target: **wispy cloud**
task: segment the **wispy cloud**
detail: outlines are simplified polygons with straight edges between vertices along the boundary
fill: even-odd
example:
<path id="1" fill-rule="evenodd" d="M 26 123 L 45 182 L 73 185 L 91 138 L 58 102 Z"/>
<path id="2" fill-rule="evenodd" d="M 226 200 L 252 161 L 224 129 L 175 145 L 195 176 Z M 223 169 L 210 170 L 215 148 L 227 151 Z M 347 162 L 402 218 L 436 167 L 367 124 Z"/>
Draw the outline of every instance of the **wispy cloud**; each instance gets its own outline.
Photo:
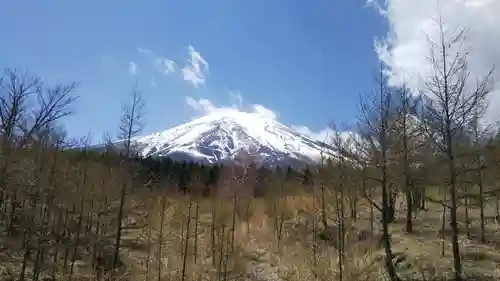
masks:
<path id="1" fill-rule="evenodd" d="M 202 99 L 196 99 L 190 96 L 186 96 L 186 104 L 190 107 L 195 111 L 195 116 L 194 114 L 193 118 L 196 118 L 200 116 L 206 115 L 217 112 L 228 111 L 238 111 L 238 109 L 236 108 L 230 107 L 232 106 L 226 107 L 227 106 L 218 107 L 211 101 L 210 100 L 201 98 Z"/>
<path id="2" fill-rule="evenodd" d="M 432 19 L 438 18 L 439 6 L 444 7 L 443 12 L 444 28 L 450 31 L 459 28 L 468 28 L 469 32 L 467 45 L 474 46 L 468 57 L 468 66 L 472 83 L 476 83 L 476 78 L 484 76 L 495 65 L 500 65 L 500 50 L 497 43 L 500 39 L 500 18 L 497 13 L 500 9 L 500 1 L 494 0 L 421 0 L 417 1 L 399 0 L 367 0 L 367 4 L 373 6 L 388 22 L 390 27 L 386 37 L 382 40 L 376 40 L 375 49 L 380 59 L 389 67 L 389 82 L 393 85 L 400 85 L 405 81 L 408 86 L 414 89 L 424 89 L 423 81 L 431 68 L 428 58 L 428 49 L 427 36 L 433 40 L 439 39 L 439 31 Z M 485 118 L 491 121 L 498 117 L 500 110 L 500 87 L 490 95 L 490 107 Z M 499 73 L 495 72 L 497 78 Z"/>
<path id="3" fill-rule="evenodd" d="M 159 57 L 155 59 L 155 65 L 158 70 L 159 71 L 166 75 L 173 73 L 176 71 L 176 65 L 174 61 L 166 58 L 164 57 Z"/>
<path id="4" fill-rule="evenodd" d="M 186 104 L 195 111 L 195 115 L 191 118 L 195 118 L 213 113 L 226 112 L 244 112 L 261 116 L 278 121 L 279 117 L 279 112 L 272 110 L 261 104 L 251 104 L 247 106 L 243 106 L 243 99 L 241 93 L 237 92 L 230 92 L 230 98 L 236 99 L 237 103 L 231 103 L 228 105 L 223 105 L 219 106 L 209 99 L 198 99 L 188 96 L 186 98 Z M 292 125 L 290 127 L 303 134 L 313 139 L 325 142 L 329 142 L 335 135 L 334 131 L 329 126 L 318 131 L 311 130 L 309 127 L 302 125 Z"/>
<path id="5" fill-rule="evenodd" d="M 243 98 L 240 92 L 238 91 L 231 91 L 230 90 L 229 95 L 232 100 L 236 100 L 239 109 L 243 107 Z"/>
<path id="6" fill-rule="evenodd" d="M 195 110 L 195 114 L 194 118 L 201 116 L 219 112 L 244 112 L 258 115 L 274 120 L 278 120 L 279 113 L 260 104 L 251 104 L 247 106 L 244 106 L 243 99 L 242 95 L 238 92 L 233 91 L 229 93 L 229 98 L 236 99 L 237 103 L 231 103 L 227 105 L 223 105 L 219 106 L 215 105 L 211 100 L 207 99 L 195 99 L 189 96 L 186 97 L 186 104 Z"/>
<path id="7" fill-rule="evenodd" d="M 137 64 L 134 62 L 129 62 L 129 73 L 132 75 L 136 75 L 137 73 Z"/>
<path id="8" fill-rule="evenodd" d="M 209 66 L 205 59 L 201 55 L 200 53 L 195 50 L 193 46 L 189 45 L 188 47 L 189 57 L 188 63 L 186 64 L 182 70 L 184 80 L 189 82 L 195 87 L 205 84 L 206 80 L 206 76 L 209 72 Z"/>
<path id="9" fill-rule="evenodd" d="M 150 50 L 146 48 L 139 47 L 138 46 L 137 51 L 143 54 L 148 56 L 153 54 L 154 53 Z"/>
<path id="10" fill-rule="evenodd" d="M 314 131 L 309 128 L 308 126 L 295 125 L 290 126 L 295 130 L 313 139 L 328 143 L 333 138 L 335 137 L 335 131 L 329 127 L 324 128 L 319 130 L 320 131 Z"/>
<path id="11" fill-rule="evenodd" d="M 139 48 L 138 46 L 137 51 L 146 57 L 146 58 L 153 66 L 157 71 L 165 75 L 171 74 L 176 72 L 176 65 L 174 61 L 165 57 L 165 56 L 155 54 L 154 52 L 149 49 L 140 47 Z"/>
<path id="12" fill-rule="evenodd" d="M 200 52 L 196 51 L 192 45 L 189 45 L 187 49 L 188 51 L 188 60 L 186 64 L 182 69 L 182 79 L 191 83 L 195 87 L 206 84 L 206 78 L 209 73 L 209 66 L 206 60 L 202 56 Z M 155 70 L 165 75 L 176 73 L 179 68 L 177 62 L 162 55 L 157 54 L 148 48 L 138 47 L 136 51 L 144 56 L 154 66 Z"/>

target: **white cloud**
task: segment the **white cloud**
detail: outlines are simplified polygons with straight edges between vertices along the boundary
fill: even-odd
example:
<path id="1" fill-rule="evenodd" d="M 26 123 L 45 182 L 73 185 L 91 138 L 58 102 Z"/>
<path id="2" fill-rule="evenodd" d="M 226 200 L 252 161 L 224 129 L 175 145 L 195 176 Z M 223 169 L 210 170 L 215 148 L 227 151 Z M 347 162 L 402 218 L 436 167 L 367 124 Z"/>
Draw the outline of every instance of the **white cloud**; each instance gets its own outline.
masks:
<path id="1" fill-rule="evenodd" d="M 176 65 L 174 61 L 166 58 L 164 57 L 159 57 L 155 59 L 155 64 L 158 70 L 164 74 L 167 75 L 176 71 Z"/>
<path id="2" fill-rule="evenodd" d="M 295 130 L 305 135 L 317 140 L 322 141 L 327 143 L 330 142 L 335 135 L 335 133 L 330 127 L 324 128 L 318 131 L 313 131 L 307 127 L 306 126 L 302 126 L 292 125 L 291 127 Z"/>
<path id="3" fill-rule="evenodd" d="M 146 48 L 139 47 L 138 46 L 137 51 L 145 55 L 149 56 L 153 54 L 154 53 L 150 50 Z"/>
<path id="4" fill-rule="evenodd" d="M 385 39 L 376 42 L 375 49 L 379 57 L 390 69 L 389 83 L 393 85 L 400 85 L 404 79 L 409 87 L 416 89 L 423 89 L 422 78 L 426 78 L 430 64 L 428 60 L 428 47 L 427 36 L 432 39 L 438 38 L 438 30 L 434 20 L 438 18 L 440 5 L 443 11 L 443 18 L 445 29 L 450 30 L 457 28 L 469 28 L 468 44 L 473 48 L 468 60 L 468 65 L 472 80 L 482 77 L 495 65 L 500 66 L 500 48 L 497 47 L 500 40 L 500 18 L 497 14 L 500 10 L 500 1 L 496 0 L 421 0 L 417 1 L 401 0 L 367 0 L 367 4 L 374 6 L 389 23 L 390 28 Z M 497 118 L 500 111 L 500 87 L 490 95 L 490 108 L 485 119 L 492 120 Z M 496 72 L 496 77 L 500 74 Z"/>
<path id="5" fill-rule="evenodd" d="M 136 75 L 137 73 L 137 64 L 134 62 L 129 62 L 129 73 L 132 75 Z"/>
<path id="6" fill-rule="evenodd" d="M 189 57 L 188 63 L 182 70 L 184 80 L 190 82 L 193 86 L 197 87 L 204 84 L 206 80 L 206 76 L 209 72 L 209 65 L 201 55 L 200 53 L 195 50 L 193 46 L 189 45 L 188 50 L 190 58 Z"/>
<path id="7" fill-rule="evenodd" d="M 228 110 L 236 110 L 232 108 L 220 107 L 216 107 L 213 103 L 213 102 L 207 99 L 202 99 L 196 100 L 193 98 L 189 96 L 186 97 L 186 102 L 191 108 L 195 110 L 197 114 L 205 115 L 221 111 Z"/>
<path id="8" fill-rule="evenodd" d="M 206 77 L 209 73 L 209 66 L 207 62 L 198 51 L 195 50 L 193 46 L 189 45 L 188 50 L 189 58 L 186 65 L 182 69 L 182 76 L 184 80 L 190 82 L 195 88 L 206 83 Z M 137 51 L 146 57 L 153 65 L 157 71 L 165 75 L 168 75 L 176 72 L 178 68 L 176 62 L 164 56 L 155 54 L 152 50 L 146 48 L 138 47 Z"/>
<path id="9" fill-rule="evenodd" d="M 243 105 L 243 99 L 241 93 L 238 91 L 230 91 L 229 94 L 231 99 L 235 99 L 237 101 L 237 105 L 239 106 L 240 109 Z"/>
<path id="10" fill-rule="evenodd" d="M 269 119 L 276 120 L 278 119 L 279 115 L 279 113 L 269 109 L 262 105 L 258 104 L 254 104 L 252 105 L 251 106 L 251 112 L 252 112 L 265 117 Z"/>
<path id="11" fill-rule="evenodd" d="M 137 47 L 137 51 L 145 56 L 154 66 L 157 71 L 165 75 L 172 74 L 170 73 L 175 73 L 176 69 L 176 65 L 174 61 L 163 56 L 155 54 L 154 52 L 149 49 L 145 48 Z"/>
<path id="12" fill-rule="evenodd" d="M 199 99 L 197 100 L 187 95 L 186 100 L 187 105 L 194 109 L 197 113 L 195 117 L 202 115 L 206 115 L 214 113 L 223 112 L 243 112 L 255 114 L 271 119 L 276 120 L 278 116 L 278 113 L 259 104 L 252 104 L 245 108 L 239 104 L 233 104 L 222 106 L 216 106 L 211 100 L 205 99 Z M 241 98 L 241 104 L 244 102 Z M 241 95 L 239 95 L 240 99 Z"/>
<path id="13" fill-rule="evenodd" d="M 189 96 L 186 97 L 186 104 L 190 107 L 195 110 L 196 114 L 193 118 L 214 113 L 225 112 L 231 113 L 232 112 L 244 112 L 259 115 L 274 120 L 278 121 L 279 117 L 279 113 L 268 108 L 261 104 L 252 104 L 246 107 L 242 107 L 243 99 L 239 92 L 230 92 L 230 97 L 237 99 L 238 104 L 235 103 L 224 106 L 218 106 L 208 99 L 195 99 Z M 316 131 L 312 130 L 306 126 L 300 125 L 292 125 L 290 127 L 301 133 L 310 137 L 313 139 L 325 142 L 331 142 L 331 141 L 335 135 L 334 131 L 329 127 Z"/>
<path id="14" fill-rule="evenodd" d="M 356 150 L 357 144 L 361 142 L 361 139 L 359 135 L 352 131 L 336 131 L 330 127 L 323 128 L 318 131 L 314 131 L 307 127 L 303 126 L 292 125 L 291 127 L 298 132 L 316 140 L 335 146 L 337 145 L 336 139 L 339 137 L 343 145 L 348 145 L 353 151 Z"/>

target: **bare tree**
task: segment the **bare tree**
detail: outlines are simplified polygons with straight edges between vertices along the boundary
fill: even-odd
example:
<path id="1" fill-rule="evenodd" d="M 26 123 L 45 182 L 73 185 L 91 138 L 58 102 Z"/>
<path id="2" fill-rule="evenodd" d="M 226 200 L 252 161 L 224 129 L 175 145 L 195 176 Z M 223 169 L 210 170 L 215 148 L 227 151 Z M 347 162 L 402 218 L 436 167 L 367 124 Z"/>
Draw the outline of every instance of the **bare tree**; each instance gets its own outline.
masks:
<path id="1" fill-rule="evenodd" d="M 412 168 L 415 166 L 413 162 L 413 155 L 420 141 L 416 137 L 419 127 L 413 120 L 413 112 L 415 112 L 416 103 L 412 102 L 412 98 L 405 84 L 397 90 L 398 98 L 398 106 L 396 119 L 392 125 L 394 130 L 392 130 L 395 135 L 393 139 L 397 156 L 396 157 L 396 166 L 398 167 L 402 166 L 402 171 L 401 171 L 403 178 L 402 188 L 405 194 L 407 207 L 406 214 L 406 232 L 410 233 L 413 229 L 412 218 L 413 210 L 417 208 L 415 200 L 415 195 L 418 191 L 413 183 Z"/>
<path id="2" fill-rule="evenodd" d="M 39 77 L 31 75 L 27 73 L 21 73 L 15 69 L 6 69 L 2 77 L 0 77 L 0 118 L 1 122 L 0 127 L 3 138 L 10 140 L 17 139 L 22 145 L 43 128 L 72 113 L 70 106 L 76 101 L 77 97 L 72 95 L 76 88 L 76 83 L 64 84 L 59 84 L 51 87 L 46 85 Z"/>
<path id="3" fill-rule="evenodd" d="M 8 180 L 9 164 L 12 154 L 14 148 L 24 146 L 33 138 L 37 138 L 38 133 L 48 126 L 52 126 L 60 119 L 72 113 L 71 106 L 77 99 L 73 94 L 76 88 L 76 83 L 64 84 L 60 84 L 53 86 L 47 86 L 39 77 L 31 75 L 27 73 L 21 73 L 15 69 L 5 69 L 3 74 L 0 78 L 0 133 L 1 137 L 0 150 L 2 157 L 0 164 L 0 205 L 2 205 L 4 190 Z"/>
<path id="4" fill-rule="evenodd" d="M 130 96 L 131 100 L 129 104 L 122 104 L 122 115 L 120 120 L 119 133 L 119 137 L 123 140 L 124 144 L 125 152 L 125 156 L 127 157 L 134 153 L 132 146 L 132 138 L 142 131 L 144 124 L 144 117 L 143 113 L 145 104 L 142 97 L 142 93 L 137 89 L 137 85 L 134 85 L 131 91 Z"/>
<path id="5" fill-rule="evenodd" d="M 484 150 L 490 140 L 491 140 L 488 135 L 489 131 L 488 127 L 485 128 L 481 126 L 480 121 L 481 116 L 484 114 L 485 104 L 484 102 L 481 104 L 477 104 L 475 108 L 472 113 L 472 121 L 470 125 L 472 132 L 472 147 L 475 165 L 473 168 L 477 171 L 474 171 L 476 175 L 477 184 L 479 187 L 479 196 L 480 218 L 481 238 L 481 242 L 484 243 L 486 242 L 485 233 L 485 216 L 484 212 L 485 206 L 484 176 L 485 162 Z M 467 197 L 464 199 L 467 200 Z"/>
<path id="6" fill-rule="evenodd" d="M 346 183 L 348 182 L 346 170 L 348 166 L 345 159 L 347 143 L 342 139 L 341 134 L 333 123 L 331 126 L 335 133 L 333 140 L 333 144 L 337 151 L 338 155 L 336 160 L 337 164 L 336 167 L 338 171 L 338 181 L 336 193 L 336 207 L 338 231 L 337 233 L 338 245 L 338 254 L 339 280 L 343 281 L 346 251 L 345 250 L 346 223 L 345 220 L 345 199 Z"/>
<path id="7" fill-rule="evenodd" d="M 467 58 L 471 50 L 466 46 L 467 40 L 467 29 L 452 30 L 452 34 L 445 28 L 441 10 L 437 22 L 439 37 L 436 41 L 428 37 L 429 47 L 429 61 L 433 71 L 425 83 L 426 93 L 433 102 L 427 102 L 426 109 L 426 122 L 429 126 L 429 132 L 439 153 L 443 156 L 447 165 L 447 182 L 450 199 L 450 224 L 452 232 L 452 248 L 454 263 L 455 280 L 462 281 L 462 269 L 458 239 L 457 206 L 457 138 L 463 134 L 466 125 L 473 116 L 473 111 L 486 97 L 490 91 L 489 82 L 492 75 L 493 69 L 488 72 L 486 76 L 479 80 L 475 86 L 470 83 L 471 74 L 468 69 Z"/>
<path id="8" fill-rule="evenodd" d="M 390 182 L 388 170 L 389 137 L 391 114 L 391 94 L 388 89 L 382 66 L 381 66 L 378 79 L 376 77 L 376 86 L 373 97 L 369 97 L 361 100 L 361 108 L 362 116 L 360 122 L 362 136 L 368 145 L 365 149 L 371 153 L 372 157 L 372 161 L 368 163 L 368 169 L 377 170 L 377 177 L 369 178 L 381 186 L 382 194 L 382 204 L 380 206 L 368 198 L 373 205 L 382 213 L 383 239 L 386 257 L 385 263 L 387 272 L 391 281 L 400 280 L 396 273 L 395 268 L 392 262 L 393 256 L 389 231 L 389 223 L 393 220 L 394 212 L 393 199 L 390 190 Z M 362 166 L 367 163 L 361 163 Z"/>
<path id="9" fill-rule="evenodd" d="M 125 146 L 125 157 L 129 157 L 133 153 L 131 146 L 133 137 L 140 133 L 143 128 L 143 116 L 144 104 L 141 93 L 134 84 L 131 93 L 131 103 L 122 105 L 122 116 L 120 120 L 120 134 Z M 115 243 L 115 248 L 113 260 L 113 270 L 117 266 L 119 258 L 119 253 L 122 230 L 122 224 L 125 200 L 127 189 L 127 182 L 123 182 L 121 187 L 119 207 L 117 221 L 117 229 Z"/>

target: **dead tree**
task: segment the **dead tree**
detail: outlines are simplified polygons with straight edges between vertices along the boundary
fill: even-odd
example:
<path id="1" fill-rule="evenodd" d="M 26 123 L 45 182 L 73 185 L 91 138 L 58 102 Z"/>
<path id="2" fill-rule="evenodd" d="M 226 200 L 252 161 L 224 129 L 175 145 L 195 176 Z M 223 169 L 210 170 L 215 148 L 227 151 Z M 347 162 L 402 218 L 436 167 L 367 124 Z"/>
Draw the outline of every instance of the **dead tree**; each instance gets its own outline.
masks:
<path id="1" fill-rule="evenodd" d="M 64 84 L 60 84 L 53 86 L 46 85 L 39 77 L 31 75 L 28 73 L 22 73 L 15 69 L 5 69 L 3 75 L 0 76 L 0 150 L 2 157 L 0 163 L 0 207 L 2 207 L 5 190 L 9 176 L 9 164 L 11 161 L 11 157 L 16 147 L 23 147 L 29 142 L 39 137 L 39 132 L 48 126 L 54 124 L 62 118 L 72 113 L 71 106 L 77 99 L 73 94 L 76 88 L 76 83 Z"/>
<path id="2" fill-rule="evenodd" d="M 345 246 L 346 227 L 345 216 L 345 192 L 347 189 L 345 185 L 348 180 L 346 174 L 348 163 L 345 158 L 346 144 L 342 139 L 340 134 L 334 125 L 332 125 L 335 132 L 334 141 L 334 146 L 337 150 L 338 156 L 336 160 L 337 161 L 338 177 L 338 187 L 336 193 L 336 205 L 337 221 L 338 231 L 337 235 L 338 243 L 338 254 L 339 280 L 342 281 L 343 280 L 345 260 L 346 255 Z"/>
<path id="3" fill-rule="evenodd" d="M 361 100 L 361 111 L 362 115 L 359 123 L 363 138 L 367 145 L 365 149 L 371 157 L 368 163 L 364 162 L 359 164 L 364 165 L 368 164 L 370 169 L 376 171 L 377 176 L 369 179 L 380 185 L 382 193 L 382 202 L 381 206 L 369 199 L 382 214 L 383 241 L 386 257 L 385 263 L 387 272 L 391 281 L 400 280 L 396 273 L 394 265 L 392 262 L 393 256 L 389 231 L 389 225 L 392 221 L 394 217 L 394 209 L 393 196 L 390 191 L 391 185 L 388 169 L 389 136 L 391 115 L 391 95 L 386 82 L 387 78 L 384 76 L 382 65 L 379 74 L 376 80 L 376 85 L 372 97 Z"/>
<path id="4" fill-rule="evenodd" d="M 397 90 L 399 101 L 396 119 L 393 124 L 394 126 L 394 132 L 396 135 L 394 139 L 397 144 L 396 150 L 397 158 L 397 165 L 401 164 L 402 166 L 403 181 L 402 188 L 405 194 L 407 207 L 406 212 L 406 232 L 410 233 L 413 229 L 412 219 L 413 213 L 417 206 L 417 202 L 415 202 L 416 193 L 420 191 L 416 189 L 413 183 L 412 167 L 414 166 L 412 162 L 412 155 L 415 151 L 416 147 L 420 140 L 416 139 L 416 134 L 418 131 L 418 124 L 412 122 L 414 119 L 412 114 L 415 110 L 415 103 L 412 103 L 409 91 L 405 84 Z"/>
<path id="5" fill-rule="evenodd" d="M 481 239 L 481 243 L 486 243 L 485 232 L 485 216 L 484 212 L 485 206 L 484 175 L 485 165 L 485 161 L 484 150 L 488 144 L 489 139 L 488 136 L 488 128 L 481 128 L 480 119 L 484 112 L 485 107 L 484 104 L 477 104 L 473 111 L 471 126 L 472 132 L 472 146 L 475 165 L 473 168 L 476 176 L 477 184 L 479 187 L 479 197 L 480 217 Z M 467 197 L 464 199 L 467 200 Z"/>
<path id="6" fill-rule="evenodd" d="M 428 134 L 432 138 L 437 150 L 445 159 L 447 170 L 447 183 L 450 202 L 450 225 L 452 233 L 451 240 L 454 263 L 455 280 L 462 281 L 462 267 L 458 239 L 459 233 L 457 217 L 457 139 L 464 133 L 466 124 L 470 122 L 473 111 L 486 97 L 491 90 L 489 82 L 493 72 L 493 68 L 475 85 L 471 85 L 467 61 L 471 49 L 466 46 L 467 40 L 467 30 L 463 29 L 449 33 L 445 28 L 441 12 L 436 23 L 439 31 L 437 41 L 428 37 L 429 49 L 429 60 L 431 68 L 431 73 L 425 83 L 425 90 L 424 94 L 430 98 L 426 103 L 426 116 L 425 120 L 428 126 Z"/>
<path id="7" fill-rule="evenodd" d="M 122 163 L 128 160 L 127 158 L 131 156 L 134 152 L 132 148 L 132 138 L 142 131 L 143 125 L 143 114 L 144 104 L 141 92 L 134 86 L 131 92 L 131 103 L 122 105 L 122 114 L 119 127 L 120 131 L 119 135 L 123 141 L 125 153 L 125 159 Z M 124 214 L 124 207 L 126 198 L 127 186 L 127 181 L 123 181 L 120 193 L 120 200 L 117 221 L 117 228 L 115 242 L 115 249 L 113 259 L 113 269 L 115 269 L 118 263 L 122 229 L 122 222 Z"/>

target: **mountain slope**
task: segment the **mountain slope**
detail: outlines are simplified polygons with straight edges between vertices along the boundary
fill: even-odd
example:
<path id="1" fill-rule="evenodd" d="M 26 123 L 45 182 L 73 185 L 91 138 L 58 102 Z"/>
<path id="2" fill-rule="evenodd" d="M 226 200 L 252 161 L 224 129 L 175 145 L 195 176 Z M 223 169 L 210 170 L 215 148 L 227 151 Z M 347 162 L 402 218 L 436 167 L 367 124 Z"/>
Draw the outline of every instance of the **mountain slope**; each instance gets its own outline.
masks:
<path id="1" fill-rule="evenodd" d="M 231 111 L 214 113 L 165 131 L 133 139 L 138 153 L 143 156 L 167 156 L 175 160 L 192 160 L 207 163 L 214 163 L 232 160 L 243 149 L 258 157 L 262 165 L 297 165 L 318 162 L 321 158 L 321 153 L 328 155 L 334 155 L 333 149 L 324 143 L 314 140 L 274 120 L 256 114 Z"/>

